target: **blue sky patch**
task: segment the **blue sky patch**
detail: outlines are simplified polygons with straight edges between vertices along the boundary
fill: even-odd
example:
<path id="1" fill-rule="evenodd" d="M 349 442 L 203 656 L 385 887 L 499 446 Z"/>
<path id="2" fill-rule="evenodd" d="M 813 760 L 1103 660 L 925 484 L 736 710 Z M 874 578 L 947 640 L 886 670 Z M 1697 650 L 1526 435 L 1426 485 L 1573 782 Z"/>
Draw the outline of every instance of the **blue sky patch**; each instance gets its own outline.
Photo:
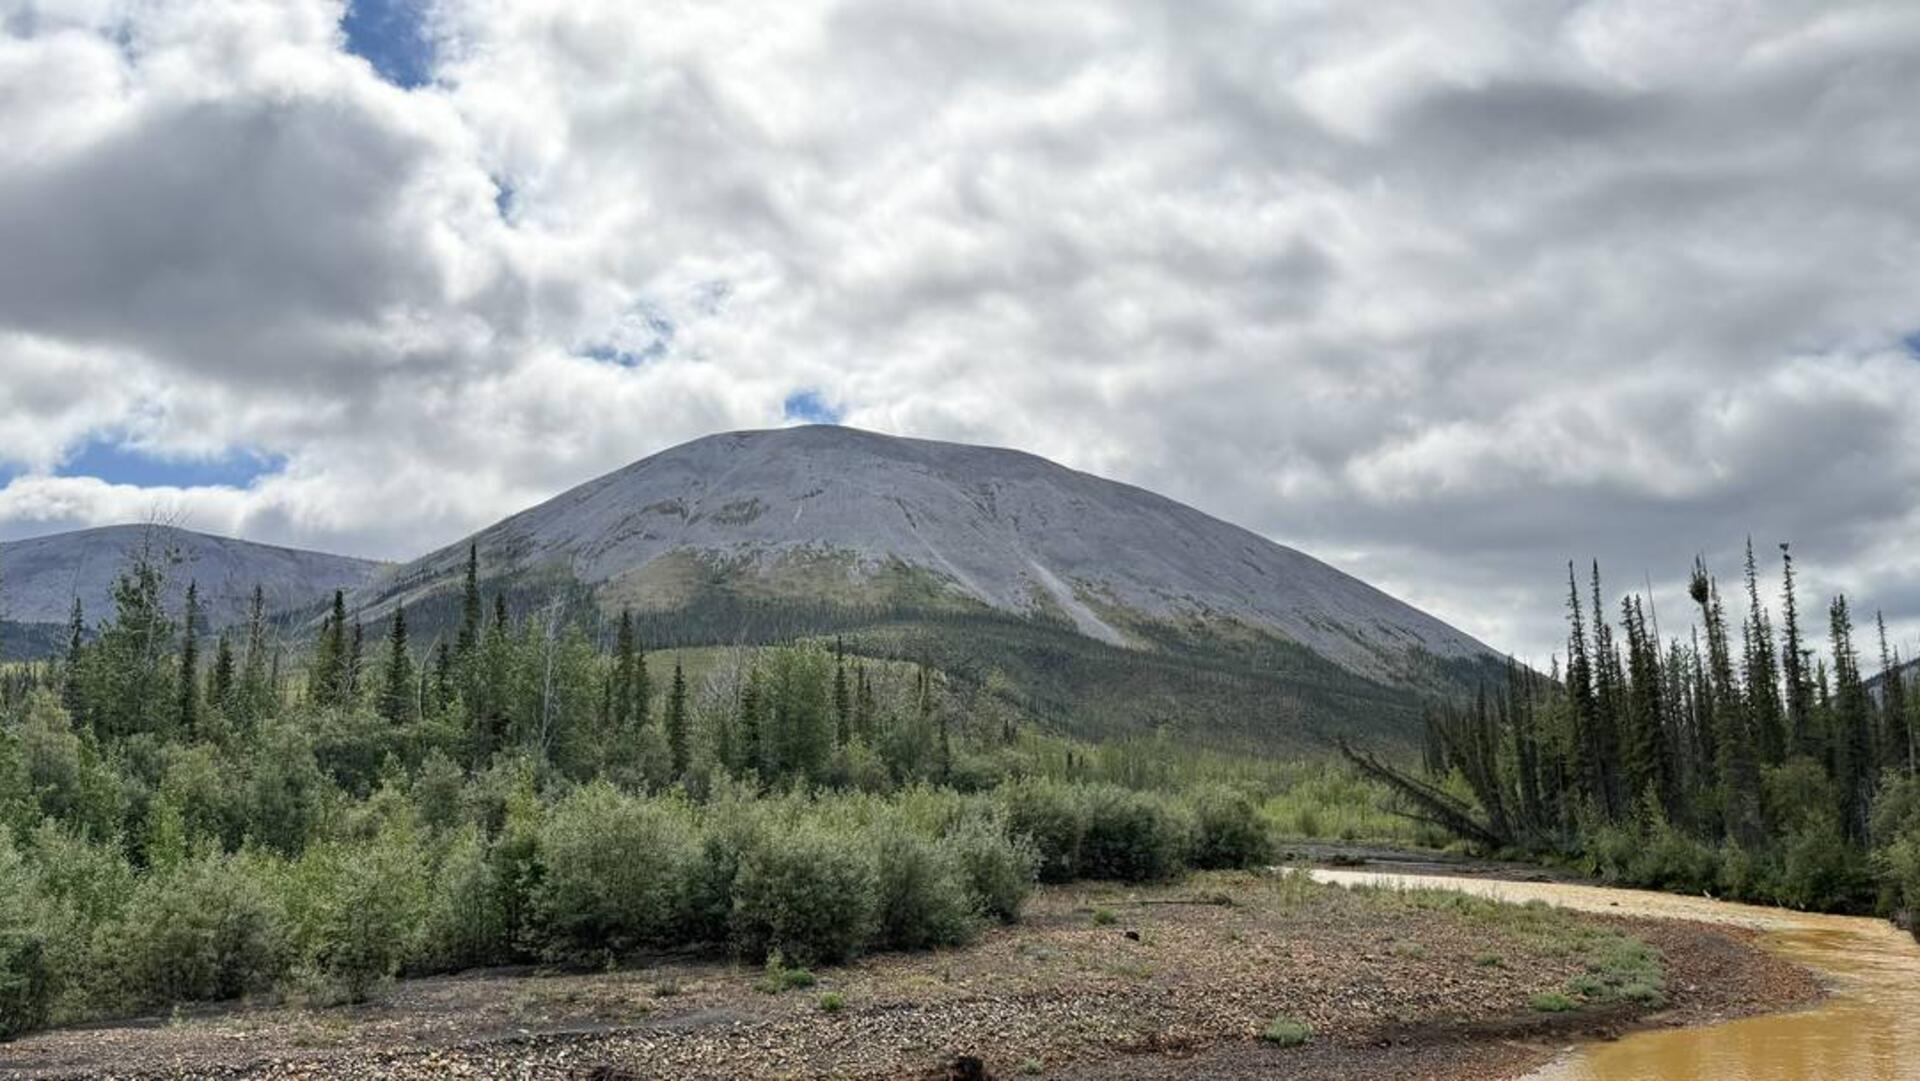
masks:
<path id="1" fill-rule="evenodd" d="M 666 344 L 657 340 L 636 351 L 624 349 L 611 344 L 603 343 L 592 345 L 581 351 L 580 355 L 599 362 L 624 367 L 638 367 L 665 354 Z"/>
<path id="2" fill-rule="evenodd" d="M 346 36 L 347 50 L 368 60 L 382 77 L 400 87 L 411 89 L 430 82 L 434 48 L 424 32 L 423 11 L 426 0 L 351 0 L 341 26 Z"/>
<path id="3" fill-rule="evenodd" d="M 814 424 L 838 424 L 844 415 L 842 411 L 829 404 L 816 389 L 802 389 L 789 394 L 782 405 L 786 420 Z"/>
<path id="4" fill-rule="evenodd" d="M 610 334 L 607 340 L 594 342 L 579 350 L 577 354 L 599 362 L 627 367 L 637 367 L 660 358 L 666 354 L 678 331 L 677 325 L 664 314 L 643 302 L 633 307 Z"/>
<path id="5" fill-rule="evenodd" d="M 1910 355 L 1920 359 L 1920 329 L 1902 337 L 1902 343 Z"/>
<path id="6" fill-rule="evenodd" d="M 220 485 L 243 488 L 260 477 L 281 471 L 287 462 L 284 456 L 234 448 L 213 459 L 173 459 L 151 454 L 110 438 L 96 437 L 89 440 L 56 471 L 61 476 L 92 476 L 110 483 L 150 487 L 192 487 Z"/>

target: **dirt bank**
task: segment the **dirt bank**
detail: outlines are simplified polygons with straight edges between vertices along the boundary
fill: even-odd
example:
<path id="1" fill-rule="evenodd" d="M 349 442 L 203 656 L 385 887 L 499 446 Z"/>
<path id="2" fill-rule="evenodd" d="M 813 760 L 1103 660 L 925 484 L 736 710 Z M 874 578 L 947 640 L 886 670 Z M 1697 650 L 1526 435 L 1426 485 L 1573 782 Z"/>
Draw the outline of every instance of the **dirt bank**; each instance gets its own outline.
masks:
<path id="1" fill-rule="evenodd" d="M 1524 920 L 1414 905 L 1394 896 L 1314 885 L 1296 876 L 1217 874 L 1151 890 L 1082 885 L 1042 891 L 1020 927 L 996 929 L 967 950 L 876 957 L 818 973 L 815 986 L 767 994 L 757 970 L 716 961 L 671 959 L 606 973 L 493 972 L 400 982 L 372 1005 L 331 1009 L 260 1005 L 35 1035 L 0 1048 L 0 1071 L 27 1077 L 414 1077 L 647 1078 L 944 1076 L 957 1056 L 972 1056 L 992 1077 L 1259 1077 L 1505 1077 L 1575 1037 L 1646 1023 L 1685 1023 L 1802 1002 L 1818 989 L 1795 969 L 1745 945 L 1744 932 L 1706 925 L 1612 921 L 1666 953 L 1666 1006 L 1624 1001 L 1589 1012 L 1544 1013 L 1537 997 L 1563 989 L 1589 966 L 1581 951 L 1608 938 L 1597 919 L 1532 914 Z M 1278 1047 L 1259 1036 L 1280 1014 L 1306 1025 L 1312 1034 L 1302 1046 Z"/>

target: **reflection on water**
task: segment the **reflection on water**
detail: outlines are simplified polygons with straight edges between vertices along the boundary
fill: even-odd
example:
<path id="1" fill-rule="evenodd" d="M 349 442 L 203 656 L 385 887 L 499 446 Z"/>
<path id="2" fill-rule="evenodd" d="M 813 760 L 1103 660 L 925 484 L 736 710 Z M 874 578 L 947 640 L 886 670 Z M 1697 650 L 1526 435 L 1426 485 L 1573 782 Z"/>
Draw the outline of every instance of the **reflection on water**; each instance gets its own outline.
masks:
<path id="1" fill-rule="evenodd" d="M 1326 882 L 1453 889 L 1508 901 L 1542 900 L 1565 908 L 1622 915 L 1680 918 L 1743 925 L 1759 929 L 1761 946 L 1820 973 L 1831 983 L 1833 995 L 1811 1009 L 1692 1028 L 1646 1031 L 1616 1041 L 1583 1046 L 1530 1076 L 1535 1081 L 1903 1081 L 1920 1080 L 1920 944 L 1882 920 L 1801 913 L 1666 894 L 1562 884 L 1317 870 L 1313 877 Z"/>

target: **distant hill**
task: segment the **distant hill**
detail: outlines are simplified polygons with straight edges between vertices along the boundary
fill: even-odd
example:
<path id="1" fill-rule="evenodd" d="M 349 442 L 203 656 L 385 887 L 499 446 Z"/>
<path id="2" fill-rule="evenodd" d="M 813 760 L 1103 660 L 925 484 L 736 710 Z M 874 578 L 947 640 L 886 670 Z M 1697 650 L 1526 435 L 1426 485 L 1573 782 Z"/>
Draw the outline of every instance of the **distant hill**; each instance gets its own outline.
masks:
<path id="1" fill-rule="evenodd" d="M 569 491 L 446 548 L 378 573 L 353 600 L 372 619 L 404 601 L 416 626 L 444 627 L 451 618 L 469 544 L 477 545 L 488 589 L 508 594 L 518 611 L 549 597 L 566 597 L 590 610 L 636 609 L 654 642 L 761 641 L 806 632 L 856 635 L 864 648 L 925 656 L 1000 677 L 1009 698 L 1079 729 L 1198 728 L 1258 740 L 1358 725 L 1409 734 L 1421 695 L 1461 693 L 1496 656 L 1464 633 L 1318 560 L 1171 500 L 1016 451 L 893 437 L 829 425 L 715 435 L 672 448 Z"/>
<path id="2" fill-rule="evenodd" d="M 63 628 L 78 596 L 90 626 L 113 613 L 112 587 L 133 553 L 146 547 L 168 564 L 169 604 L 178 609 L 189 581 L 195 581 L 212 629 L 244 621 L 252 589 L 261 586 L 270 611 L 296 610 L 322 602 L 337 589 L 354 590 L 364 585 L 381 565 L 371 561 L 218 537 L 173 527 L 140 525 L 97 528 L 0 543 L 0 616 L 15 626 L 12 633 L 0 632 L 0 647 L 9 656 L 29 655 L 38 651 L 15 646 L 45 645 L 47 626 Z"/>

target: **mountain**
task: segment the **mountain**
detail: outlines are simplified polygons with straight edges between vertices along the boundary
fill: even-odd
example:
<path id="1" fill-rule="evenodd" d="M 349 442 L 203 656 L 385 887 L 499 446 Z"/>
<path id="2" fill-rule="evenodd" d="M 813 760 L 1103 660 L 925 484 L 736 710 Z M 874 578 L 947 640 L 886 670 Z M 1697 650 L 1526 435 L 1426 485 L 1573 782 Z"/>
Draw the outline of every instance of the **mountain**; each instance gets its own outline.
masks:
<path id="1" fill-rule="evenodd" d="M 831 425 L 714 435 L 674 447 L 568 491 L 446 548 L 380 573 L 354 600 L 374 619 L 399 602 L 447 617 L 471 543 L 478 548 L 483 577 L 520 605 L 564 591 L 589 598 L 602 613 L 629 607 L 648 614 L 654 639 L 733 641 L 756 637 L 755 626 L 874 631 L 913 625 L 922 651 L 929 635 L 951 641 L 957 627 L 993 622 L 998 634 L 972 634 L 971 656 L 989 668 L 1031 672 L 1026 694 L 1072 713 L 1086 707 L 1058 694 L 1059 675 L 1035 659 L 1060 651 L 1126 678 L 1178 656 L 1186 673 L 1224 665 L 1232 678 L 1256 682 L 1240 707 L 1270 693 L 1274 710 L 1331 716 L 1326 708 L 1303 709 L 1301 694 L 1319 688 L 1350 703 L 1335 714 L 1378 708 L 1385 693 L 1396 716 L 1411 716 L 1414 691 L 1460 690 L 1468 671 L 1492 661 L 1494 651 L 1458 630 L 1314 558 L 1155 494 L 1010 450 L 901 438 Z M 1113 708 L 1139 715 L 1141 706 L 1122 702 Z M 1146 707 L 1169 698 L 1147 692 Z"/>
<path id="2" fill-rule="evenodd" d="M 68 621 L 74 597 L 79 597 L 90 626 L 113 613 L 112 587 L 133 553 L 145 547 L 168 564 L 168 603 L 177 610 L 188 581 L 195 581 L 212 628 L 244 621 L 253 588 L 262 586 L 269 611 L 286 611 L 318 604 L 338 589 L 355 590 L 366 584 L 381 564 L 365 560 L 249 542 L 165 526 L 129 525 L 80 530 L 0 544 L 0 614 L 13 624 L 63 626 Z M 38 640 L 44 631 L 22 631 L 8 638 Z"/>

